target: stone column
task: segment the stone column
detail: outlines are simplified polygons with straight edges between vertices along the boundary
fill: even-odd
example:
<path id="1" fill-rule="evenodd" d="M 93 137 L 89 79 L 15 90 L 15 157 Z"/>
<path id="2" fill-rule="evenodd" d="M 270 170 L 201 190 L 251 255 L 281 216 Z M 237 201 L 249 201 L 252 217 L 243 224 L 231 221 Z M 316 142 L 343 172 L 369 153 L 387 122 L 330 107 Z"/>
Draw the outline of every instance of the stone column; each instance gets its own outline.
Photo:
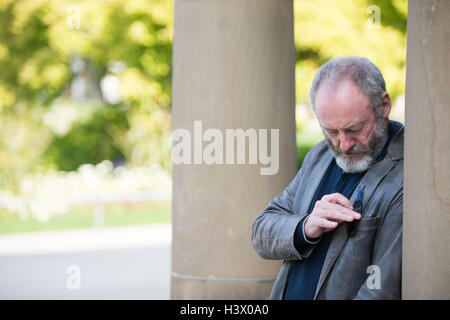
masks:
<path id="1" fill-rule="evenodd" d="M 295 50 L 293 36 L 293 2 L 289 0 L 175 0 L 175 10 L 173 55 L 173 130 L 185 127 L 192 137 L 192 164 L 173 165 L 173 231 L 171 297 L 177 299 L 267 299 L 282 262 L 265 260 L 258 256 L 251 245 L 251 224 L 255 217 L 267 206 L 268 202 L 286 187 L 296 174 L 295 117 L 295 95 L 294 82 Z M 267 137 L 270 142 L 270 129 L 279 129 L 279 171 L 273 175 L 262 175 L 260 170 L 265 165 L 250 163 L 248 138 L 246 142 L 247 156 L 244 164 L 237 164 L 236 155 L 234 164 L 226 164 L 225 129 L 254 129 L 260 139 L 260 129 L 268 129 Z M 194 154 L 199 155 L 198 146 L 205 148 L 210 142 L 203 142 L 199 132 L 204 132 L 211 127 L 223 134 L 224 164 L 205 164 L 200 157 L 195 161 Z M 200 131 L 198 125 L 195 134 L 194 121 L 202 121 Z"/>
<path id="2" fill-rule="evenodd" d="M 405 153 L 403 263 L 402 293 L 404 299 L 450 299 L 450 150 L 449 146 L 450 129 L 450 1 L 445 0 L 422 1 L 409 1 L 408 16 L 407 47 L 406 104 L 406 130 Z"/>

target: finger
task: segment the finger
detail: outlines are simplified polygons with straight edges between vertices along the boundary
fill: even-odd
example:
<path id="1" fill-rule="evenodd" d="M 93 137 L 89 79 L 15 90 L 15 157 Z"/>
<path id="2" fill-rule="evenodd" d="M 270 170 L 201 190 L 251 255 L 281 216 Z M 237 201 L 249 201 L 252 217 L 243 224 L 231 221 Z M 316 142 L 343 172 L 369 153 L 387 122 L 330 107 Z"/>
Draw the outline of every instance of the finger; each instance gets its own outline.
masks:
<path id="1" fill-rule="evenodd" d="M 341 205 L 330 202 L 322 201 L 321 207 L 319 212 L 319 216 L 329 216 L 329 212 L 333 213 L 335 212 L 343 214 L 348 216 L 352 218 L 353 219 L 360 219 L 361 215 L 360 214 Z"/>
<path id="2" fill-rule="evenodd" d="M 326 220 L 334 221 L 339 223 L 344 222 L 350 222 L 354 220 L 353 215 L 344 214 L 338 211 L 334 210 L 326 210 L 325 213 L 321 218 L 328 219 Z"/>
<path id="3" fill-rule="evenodd" d="M 338 225 L 338 223 L 334 221 L 330 221 L 326 219 L 321 218 L 317 218 L 316 223 L 317 226 L 321 228 L 328 229 L 333 229 L 337 227 Z"/>
<path id="4" fill-rule="evenodd" d="M 350 217 L 353 219 L 360 219 L 361 217 L 361 215 L 359 213 L 342 206 L 338 204 L 330 203 L 327 206 L 327 210 L 331 210 L 335 212 L 338 212 L 345 215 Z"/>
<path id="5" fill-rule="evenodd" d="M 353 208 L 353 207 L 349 199 L 346 198 L 346 197 L 339 193 L 334 193 L 332 194 L 326 195 L 322 197 L 322 200 L 325 200 L 332 203 L 336 203 L 341 205 L 352 210 Z"/>

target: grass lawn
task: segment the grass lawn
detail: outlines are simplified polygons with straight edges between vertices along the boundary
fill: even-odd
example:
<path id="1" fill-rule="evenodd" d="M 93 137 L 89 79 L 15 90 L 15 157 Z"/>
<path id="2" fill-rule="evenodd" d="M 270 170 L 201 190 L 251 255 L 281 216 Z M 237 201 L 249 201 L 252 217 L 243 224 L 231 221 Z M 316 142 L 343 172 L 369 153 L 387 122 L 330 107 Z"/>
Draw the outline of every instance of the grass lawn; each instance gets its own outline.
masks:
<path id="1" fill-rule="evenodd" d="M 9 213 L 4 211 L 0 213 L 0 234 L 8 233 L 41 231 L 58 230 L 80 228 L 89 228 L 94 227 L 94 218 L 93 207 L 89 205 L 72 206 L 67 214 L 59 216 L 55 216 L 44 222 L 39 221 L 33 218 L 20 219 L 16 214 Z M 106 204 L 104 208 L 104 226 L 118 226 L 142 224 L 167 223 L 171 223 L 171 201 L 153 201 L 155 202 L 132 203 Z"/>

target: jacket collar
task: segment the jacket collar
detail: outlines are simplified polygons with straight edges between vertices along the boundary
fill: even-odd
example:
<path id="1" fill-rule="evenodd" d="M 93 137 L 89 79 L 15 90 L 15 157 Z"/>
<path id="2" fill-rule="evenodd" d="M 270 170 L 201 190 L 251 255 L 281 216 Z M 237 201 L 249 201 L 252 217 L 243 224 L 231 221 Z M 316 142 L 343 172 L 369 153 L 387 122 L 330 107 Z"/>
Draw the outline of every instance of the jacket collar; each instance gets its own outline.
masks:
<path id="1" fill-rule="evenodd" d="M 394 161 L 398 160 L 403 159 L 404 155 L 404 146 L 403 142 L 404 138 L 404 125 L 399 122 L 391 120 L 390 119 L 390 123 L 397 128 L 398 128 L 396 133 L 392 139 L 388 147 L 387 153 L 385 157 L 387 157 Z"/>

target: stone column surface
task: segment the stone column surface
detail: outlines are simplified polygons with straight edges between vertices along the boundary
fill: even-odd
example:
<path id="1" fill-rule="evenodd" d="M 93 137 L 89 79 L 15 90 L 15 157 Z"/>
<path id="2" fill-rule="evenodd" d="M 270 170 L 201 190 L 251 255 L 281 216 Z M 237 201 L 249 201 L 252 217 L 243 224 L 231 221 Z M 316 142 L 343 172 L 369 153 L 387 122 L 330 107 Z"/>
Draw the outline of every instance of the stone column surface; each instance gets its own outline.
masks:
<path id="1" fill-rule="evenodd" d="M 405 159 L 403 232 L 402 293 L 404 299 L 450 299 L 450 125 L 450 1 L 445 0 L 423 1 L 409 1 L 407 39 L 406 106 L 406 118 Z"/>
<path id="2" fill-rule="evenodd" d="M 192 144 L 192 164 L 173 164 L 173 227 L 171 299 L 267 299 L 282 262 L 275 260 L 265 260 L 259 257 L 251 245 L 251 225 L 256 216 L 290 183 L 297 173 L 295 135 L 295 50 L 293 36 L 293 4 L 291 0 L 175 0 L 173 55 L 173 130 L 183 128 L 190 132 Z M 271 140 L 271 129 L 279 129 L 279 170 L 274 175 L 262 175 L 260 169 L 267 166 L 259 161 L 253 165 L 246 156 L 245 164 L 226 164 L 225 155 L 231 151 L 225 148 L 226 129 L 254 129 L 260 139 L 261 129 L 267 129 L 267 141 Z M 223 164 L 206 164 L 200 158 L 194 165 L 195 141 L 204 148 L 210 143 L 194 132 L 194 121 L 201 121 L 202 133 L 213 127 L 223 134 Z M 247 157 L 250 149 L 249 139 L 246 139 Z"/>

